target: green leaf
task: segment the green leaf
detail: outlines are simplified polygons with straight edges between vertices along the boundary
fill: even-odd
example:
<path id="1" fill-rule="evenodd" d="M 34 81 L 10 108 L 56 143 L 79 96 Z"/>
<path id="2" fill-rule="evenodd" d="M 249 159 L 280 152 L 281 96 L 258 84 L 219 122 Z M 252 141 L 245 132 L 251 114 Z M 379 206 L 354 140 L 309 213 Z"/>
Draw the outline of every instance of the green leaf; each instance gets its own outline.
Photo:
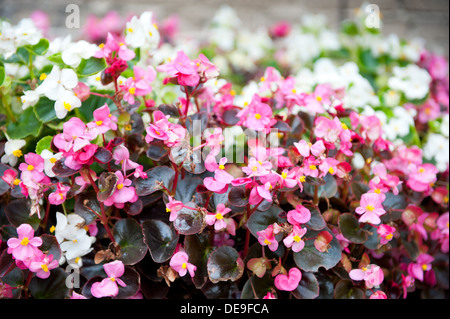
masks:
<path id="1" fill-rule="evenodd" d="M 57 116 L 54 108 L 55 102 L 45 97 L 41 97 L 37 103 L 34 107 L 34 111 L 36 115 L 37 119 L 39 119 L 42 123 L 46 123 L 51 121 L 57 118 Z"/>
<path id="2" fill-rule="evenodd" d="M 154 219 L 143 221 L 142 226 L 145 244 L 148 246 L 152 259 L 157 263 L 162 263 L 170 259 L 176 249 L 179 238 L 179 236 L 173 227 L 171 227 L 163 221 Z"/>
<path id="3" fill-rule="evenodd" d="M 4 65 L 1 61 L 0 63 L 0 87 L 2 86 L 6 77 L 6 74 L 5 70 Z"/>
<path id="4" fill-rule="evenodd" d="M 48 50 L 49 46 L 49 42 L 47 39 L 43 38 L 36 44 L 34 45 L 25 46 L 26 49 L 35 55 L 39 55 L 38 56 L 45 54 Z"/>
<path id="5" fill-rule="evenodd" d="M 63 68 L 64 67 L 66 67 L 65 63 L 63 61 L 61 56 L 62 54 L 60 53 L 56 53 L 46 58 L 49 60 L 49 61 L 54 63 Z"/>
<path id="6" fill-rule="evenodd" d="M 258 237 L 257 232 L 261 231 L 265 229 L 270 225 L 276 222 L 279 224 L 284 223 L 287 221 L 279 215 L 284 212 L 279 206 L 273 206 L 268 210 L 263 212 L 255 211 L 250 217 L 247 223 L 247 226 L 253 236 Z"/>
<path id="7" fill-rule="evenodd" d="M 75 109 L 75 111 L 78 117 L 79 117 L 86 122 L 89 122 L 94 120 L 93 113 L 95 110 L 101 107 L 106 103 L 109 107 L 111 112 L 117 109 L 115 105 L 110 99 L 94 95 L 91 95 L 88 99 L 83 102 L 82 101 L 82 106 L 79 108 Z M 103 93 L 105 92 L 101 92 L 99 93 Z"/>
<path id="8" fill-rule="evenodd" d="M 53 136 L 46 136 L 37 142 L 36 147 L 36 154 L 41 154 L 43 150 L 47 150 L 51 151 L 51 143 L 53 139 Z"/>
<path id="9" fill-rule="evenodd" d="M 56 268 L 51 270 L 50 276 L 46 279 L 42 279 L 35 276 L 30 282 L 29 289 L 34 299 L 63 299 L 67 298 L 69 293 L 69 289 L 66 284 L 66 279 L 68 275 L 62 268 Z"/>
<path id="10" fill-rule="evenodd" d="M 76 72 L 80 77 L 90 76 L 98 73 L 104 70 L 107 66 L 106 62 L 104 58 L 92 58 L 94 57 L 87 59 L 82 59 L 82 60 L 77 69 Z"/>
<path id="11" fill-rule="evenodd" d="M 30 51 L 24 47 L 19 47 L 18 49 L 17 47 L 16 53 L 6 60 L 5 62 L 10 63 L 17 63 L 23 65 L 28 65 L 29 63 L 30 55 Z"/>
<path id="12" fill-rule="evenodd" d="M 333 238 L 329 244 L 330 246 L 327 251 L 323 252 L 319 252 L 314 245 L 314 240 L 306 240 L 306 239 L 315 238 L 318 236 L 319 232 L 310 230 L 306 233 L 305 239 L 305 247 L 299 252 L 294 253 L 294 260 L 297 266 L 304 271 L 309 272 L 317 272 L 321 266 L 327 270 L 334 267 L 341 259 L 342 252 L 341 251 L 341 247 L 338 241 L 331 230 L 327 228 L 323 229 L 327 231 L 332 235 Z"/>
<path id="13" fill-rule="evenodd" d="M 267 273 L 262 278 L 258 278 L 258 277 L 254 275 L 247 280 L 243 287 L 241 295 L 241 299 L 261 299 L 266 296 L 268 292 L 272 292 L 275 288 L 274 283 L 274 279 Z M 255 295 L 256 292 L 256 297 Z"/>
<path id="14" fill-rule="evenodd" d="M 200 233 L 202 234 L 197 234 L 185 236 L 184 243 L 184 247 L 186 252 L 189 256 L 189 261 L 197 267 L 193 280 L 196 288 L 200 289 L 206 282 L 208 277 L 207 268 L 207 263 L 210 253 L 212 249 L 210 245 L 209 237 L 207 233 Z"/>
<path id="15" fill-rule="evenodd" d="M 337 299 L 365 299 L 365 294 L 363 290 L 359 288 L 354 287 L 353 283 L 351 281 L 347 280 L 341 280 L 336 284 L 334 298 Z"/>
<path id="16" fill-rule="evenodd" d="M 227 246 L 223 246 L 214 250 L 211 254 L 208 260 L 207 266 L 208 276 L 212 283 L 216 283 L 229 280 L 234 282 L 241 278 L 244 272 L 244 264 L 238 253 L 234 248 Z"/>
<path id="17" fill-rule="evenodd" d="M 141 227 L 137 221 L 131 218 L 127 218 L 118 221 L 114 226 L 113 230 L 113 234 L 115 241 L 119 244 L 120 248 L 121 255 L 119 259 L 126 265 L 133 265 L 137 263 L 142 260 L 147 252 L 147 247 L 144 242 L 144 238 Z"/>
<path id="18" fill-rule="evenodd" d="M 311 218 L 306 225 L 307 226 L 313 230 L 319 231 L 326 227 L 326 223 L 318 207 L 306 204 L 305 207 L 309 210 L 311 214 Z"/>
<path id="19" fill-rule="evenodd" d="M 368 237 L 368 232 L 360 227 L 359 228 L 360 224 L 354 215 L 349 213 L 340 215 L 339 220 L 339 227 L 341 231 L 343 236 L 347 239 L 356 244 L 362 244 L 367 241 Z"/>
<path id="20" fill-rule="evenodd" d="M 303 272 L 301 281 L 297 287 L 292 293 L 296 298 L 301 299 L 314 299 L 318 297 L 319 295 L 319 284 L 314 274 L 312 273 L 307 272 Z"/>
<path id="21" fill-rule="evenodd" d="M 149 195 L 163 188 L 158 184 L 161 183 L 168 189 L 170 188 L 175 176 L 175 172 L 172 168 L 165 166 L 158 166 L 146 171 L 148 178 L 144 179 L 138 179 L 135 183 L 136 192 L 138 196 L 144 196 Z"/>
<path id="22" fill-rule="evenodd" d="M 177 217 L 173 222 L 174 227 L 179 234 L 187 235 L 191 235 L 199 233 L 205 228 L 206 224 L 204 217 L 204 213 L 197 209 L 197 205 L 193 202 L 189 202 L 184 205 L 194 209 L 185 208 L 185 207 L 180 210 Z"/>
<path id="23" fill-rule="evenodd" d="M 28 108 L 22 113 L 17 121 L 9 124 L 7 128 L 7 132 L 11 139 L 22 139 L 27 137 L 31 135 L 37 137 L 42 127 L 42 123 L 37 119 L 36 115 L 33 110 L 33 108 Z"/>
<path id="24" fill-rule="evenodd" d="M 25 223 L 31 225 L 34 230 L 37 230 L 39 226 L 40 220 L 37 214 L 30 216 L 31 205 L 29 200 L 23 199 L 12 200 L 5 208 L 5 214 L 8 220 L 12 226 L 16 227 L 16 228 Z M 41 212 L 41 217 L 43 217 L 43 212 Z"/>

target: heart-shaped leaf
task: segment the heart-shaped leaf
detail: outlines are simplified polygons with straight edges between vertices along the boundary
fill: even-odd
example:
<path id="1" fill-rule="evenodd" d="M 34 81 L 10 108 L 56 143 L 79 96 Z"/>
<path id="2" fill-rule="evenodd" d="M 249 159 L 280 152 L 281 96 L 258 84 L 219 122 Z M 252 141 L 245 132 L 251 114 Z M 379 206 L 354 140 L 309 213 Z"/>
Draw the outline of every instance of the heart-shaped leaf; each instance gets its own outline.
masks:
<path id="1" fill-rule="evenodd" d="M 319 284 L 316 277 L 315 277 L 313 273 L 305 272 L 302 273 L 302 278 L 297 288 L 292 292 L 295 297 L 299 299 L 314 299 L 319 296 Z"/>
<path id="2" fill-rule="evenodd" d="M 37 119 L 35 112 L 34 114 L 33 108 L 29 108 L 22 112 L 22 113 L 16 122 L 12 122 L 8 125 L 7 130 L 8 134 L 11 139 L 22 139 L 27 137 L 31 135 L 37 137 L 42 127 L 42 122 Z"/>
<path id="3" fill-rule="evenodd" d="M 95 192 L 91 191 L 92 192 L 82 192 L 76 196 L 74 208 L 74 212 L 82 217 L 87 225 L 91 224 L 97 217 L 93 212 L 93 211 L 100 215 L 101 213 L 100 203 L 97 199 L 97 196 Z"/>
<path id="4" fill-rule="evenodd" d="M 37 230 L 39 226 L 40 220 L 37 214 L 30 216 L 31 204 L 29 200 L 25 199 L 17 199 L 12 201 L 6 205 L 5 210 L 5 214 L 8 220 L 13 226 L 17 228 L 22 224 L 27 224 L 31 225 L 34 230 Z M 42 219 L 44 214 L 41 214 Z"/>
<path id="5" fill-rule="evenodd" d="M 148 246 L 152 259 L 157 263 L 162 263 L 170 259 L 176 249 L 179 238 L 179 236 L 174 229 L 164 222 L 160 220 L 152 219 L 143 222 L 142 226 L 145 244 Z"/>
<path id="6" fill-rule="evenodd" d="M 326 223 L 318 207 L 311 205 L 307 204 L 303 206 L 305 207 L 309 210 L 311 214 L 311 218 L 306 225 L 310 228 L 317 231 L 321 230 L 326 227 Z"/>
<path id="7" fill-rule="evenodd" d="M 341 280 L 336 284 L 335 289 L 334 298 L 337 299 L 365 299 L 365 294 L 363 290 L 359 288 L 354 287 L 352 281 L 346 280 Z"/>
<path id="8" fill-rule="evenodd" d="M 141 227 L 137 221 L 130 218 L 118 220 L 114 226 L 113 230 L 113 234 L 115 241 L 119 244 L 120 248 L 121 255 L 119 259 L 126 265 L 133 265 L 137 263 L 142 260 L 147 252 L 147 247 L 144 242 L 144 238 Z"/>
<path id="9" fill-rule="evenodd" d="M 341 231 L 343 236 L 347 239 L 356 244 L 362 244 L 367 241 L 368 237 L 368 232 L 360 227 L 360 224 L 354 215 L 349 213 L 340 215 L 339 220 L 339 227 Z"/>
<path id="10" fill-rule="evenodd" d="M 184 246 L 185 250 L 189 257 L 190 262 L 195 265 L 197 269 L 193 278 L 194 283 L 197 289 L 200 289 L 204 285 L 208 278 L 207 265 L 208 260 L 210 253 L 212 249 L 210 246 L 209 236 L 204 233 L 186 236 L 185 237 L 184 242 Z"/>
<path id="11" fill-rule="evenodd" d="M 329 232 L 333 237 L 329 245 L 330 245 L 328 251 L 322 252 L 318 251 L 314 245 L 314 240 L 306 240 L 310 238 L 316 238 L 320 232 L 308 230 L 305 237 L 305 247 L 299 252 L 294 253 L 294 260 L 298 267 L 307 272 L 317 272 L 321 266 L 327 270 L 333 267 L 340 261 L 341 257 L 341 247 L 338 241 L 335 237 L 330 229 L 326 228 L 324 230 Z"/>
<path id="12" fill-rule="evenodd" d="M 327 174 L 323 179 L 324 183 L 323 185 L 313 185 L 312 183 L 305 183 L 304 186 L 304 192 L 310 196 L 313 197 L 315 193 L 315 187 L 317 186 L 318 190 L 317 195 L 318 193 L 319 198 L 330 198 L 336 195 L 338 189 L 336 180 L 335 179 L 331 174 Z"/>
<path id="13" fill-rule="evenodd" d="M 99 190 L 97 194 L 97 199 L 102 202 L 106 200 L 111 197 L 115 190 L 118 182 L 118 178 L 116 174 L 112 172 L 102 172 L 99 177 L 98 182 L 98 186 Z"/>
<path id="14" fill-rule="evenodd" d="M 245 207 L 249 204 L 249 199 L 246 195 L 245 188 L 241 187 L 232 187 L 228 195 L 228 199 L 231 205 L 238 207 Z"/>
<path id="15" fill-rule="evenodd" d="M 263 212 L 255 211 L 250 217 L 247 222 L 247 226 L 253 236 L 258 237 L 257 232 L 264 230 L 270 225 L 274 223 L 282 223 L 287 222 L 285 218 L 280 217 L 280 214 L 284 212 L 279 206 L 273 206 L 268 210 Z"/>
<path id="16" fill-rule="evenodd" d="M 113 158 L 112 153 L 104 147 L 99 147 L 94 154 L 94 160 L 99 163 L 104 164 L 106 164 L 110 162 Z"/>
<path id="17" fill-rule="evenodd" d="M 62 268 L 56 268 L 51 270 L 50 276 L 46 279 L 42 279 L 35 276 L 31 281 L 29 285 L 29 289 L 34 299 L 64 299 L 68 297 L 69 289 L 66 284 L 66 279 L 68 275 Z"/>
<path id="18" fill-rule="evenodd" d="M 44 234 L 39 237 L 42 239 L 42 244 L 39 248 L 41 251 L 48 255 L 52 255 L 53 256 L 53 260 L 58 260 L 60 259 L 62 254 L 61 249 L 57 240 L 55 236 L 47 234 Z"/>
<path id="19" fill-rule="evenodd" d="M 61 177 L 69 177 L 75 175 L 80 170 L 75 170 L 66 166 L 65 163 L 65 159 L 63 158 L 57 161 L 56 161 L 52 169 L 53 172 L 56 176 Z"/>
<path id="20" fill-rule="evenodd" d="M 244 270 L 244 264 L 238 253 L 234 248 L 227 246 L 223 246 L 214 250 L 209 257 L 207 264 L 207 269 L 209 278 L 213 283 L 217 283 L 221 281 L 235 281 L 241 278 L 243 274 Z"/>
<path id="21" fill-rule="evenodd" d="M 199 233 L 203 230 L 206 224 L 203 212 L 196 208 L 197 204 L 191 202 L 184 204 L 195 209 L 183 208 L 178 212 L 178 217 L 174 220 L 173 224 L 175 228 L 179 234 L 187 235 L 191 235 Z"/>
<path id="22" fill-rule="evenodd" d="M 144 179 L 137 179 L 135 183 L 136 192 L 138 196 L 144 196 L 149 195 L 159 190 L 164 189 L 160 185 L 162 184 L 165 188 L 170 189 L 175 176 L 175 172 L 172 168 L 165 166 L 158 166 L 146 171 L 148 178 Z"/>
<path id="23" fill-rule="evenodd" d="M 241 299 L 261 299 L 266 296 L 268 292 L 272 292 L 275 288 L 273 279 L 269 274 L 264 275 L 261 279 L 254 275 L 248 279 L 243 288 L 241 295 Z"/>

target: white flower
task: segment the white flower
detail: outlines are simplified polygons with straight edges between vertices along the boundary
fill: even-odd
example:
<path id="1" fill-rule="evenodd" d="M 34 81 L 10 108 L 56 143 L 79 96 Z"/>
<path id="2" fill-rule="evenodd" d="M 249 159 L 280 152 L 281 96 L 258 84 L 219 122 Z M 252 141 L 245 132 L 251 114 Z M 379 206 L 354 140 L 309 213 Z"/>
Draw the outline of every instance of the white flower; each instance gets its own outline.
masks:
<path id="1" fill-rule="evenodd" d="M 61 152 L 54 154 L 48 150 L 46 149 L 41 152 L 41 156 L 44 160 L 44 170 L 45 174 L 49 177 L 54 177 L 55 175 L 52 169 L 54 166 L 56 161 L 60 159 L 61 159 L 63 154 Z"/>
<path id="2" fill-rule="evenodd" d="M 414 64 L 411 64 L 406 67 L 397 67 L 397 66 L 393 68 L 393 75 L 388 81 L 388 85 L 391 89 L 398 90 L 404 93 L 406 98 L 410 100 L 422 99 L 425 98 L 429 91 L 429 87 L 432 79 L 428 72 Z"/>
<path id="3" fill-rule="evenodd" d="M 69 260 L 75 260 L 79 257 L 84 256 L 92 250 L 91 245 L 96 241 L 95 237 L 88 235 L 85 228 L 83 226 L 85 222 L 83 218 L 76 214 L 70 214 L 67 216 L 58 212 L 56 214 L 57 224 L 55 228 L 55 236 L 66 259 Z M 60 263 L 64 261 L 61 259 Z"/>
<path id="4" fill-rule="evenodd" d="M 17 164 L 18 158 L 22 156 L 23 154 L 21 150 L 21 149 L 24 145 L 25 147 L 26 141 L 22 139 L 11 139 L 13 140 L 9 140 L 5 143 L 4 150 L 5 154 L 3 155 L 1 159 L 1 163 L 5 164 L 9 164 L 10 166 L 14 166 Z"/>
<path id="5" fill-rule="evenodd" d="M 86 41 L 82 40 L 75 43 L 68 44 L 70 45 L 62 51 L 61 57 L 64 63 L 72 67 L 78 67 L 82 59 L 88 59 L 93 56 L 94 56 L 98 49 L 97 45 L 89 43 Z"/>
<path id="6" fill-rule="evenodd" d="M 146 46 L 151 48 L 149 49 L 156 49 L 160 41 L 160 35 L 157 26 L 152 21 L 153 13 L 148 11 L 142 13 L 140 17 L 135 16 L 127 23 L 125 28 L 126 32 L 125 41 L 127 45 L 134 48 Z"/>
<path id="7" fill-rule="evenodd" d="M 446 114 L 443 119 L 441 126 L 441 134 L 448 138 L 449 136 L 449 114 Z"/>
<path id="8" fill-rule="evenodd" d="M 67 113 L 71 111 L 75 108 L 79 108 L 82 104 L 80 99 L 71 91 L 65 91 L 62 92 L 60 97 L 56 100 L 54 105 L 55 111 L 56 114 L 59 119 L 62 119 L 66 117 Z"/>
<path id="9" fill-rule="evenodd" d="M 40 98 L 40 96 L 38 92 L 32 90 L 28 90 L 26 91 L 25 91 L 23 96 L 21 96 L 21 100 L 23 104 L 22 107 L 23 110 L 27 109 L 29 107 L 36 105 Z"/>
<path id="10" fill-rule="evenodd" d="M 68 90 L 70 91 L 77 86 L 78 82 L 78 78 L 75 72 L 71 69 L 61 69 L 55 65 L 50 73 L 36 90 L 37 93 L 44 95 L 51 100 L 55 101 L 66 95 Z"/>
<path id="11" fill-rule="evenodd" d="M 34 45 L 38 43 L 42 37 L 42 34 L 40 30 L 36 28 L 36 27 L 31 19 L 22 19 L 18 24 L 15 29 L 16 36 L 17 46 L 21 46 L 29 44 L 30 45 Z"/>
<path id="12" fill-rule="evenodd" d="M 434 159 L 437 167 L 441 172 L 446 170 L 448 166 L 449 162 L 449 139 L 439 134 L 430 134 L 426 143 L 423 150 L 424 157 L 429 160 Z"/>

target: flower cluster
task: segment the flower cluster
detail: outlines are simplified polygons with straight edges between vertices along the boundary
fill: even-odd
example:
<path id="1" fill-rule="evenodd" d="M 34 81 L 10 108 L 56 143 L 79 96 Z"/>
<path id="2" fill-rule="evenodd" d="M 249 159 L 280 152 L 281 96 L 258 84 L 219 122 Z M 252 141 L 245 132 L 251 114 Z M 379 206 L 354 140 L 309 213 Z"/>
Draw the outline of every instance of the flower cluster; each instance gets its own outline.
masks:
<path id="1" fill-rule="evenodd" d="M 368 29 L 358 16 L 348 21 L 340 31 L 330 30 L 321 15 L 304 15 L 301 26 L 284 22 L 256 31 L 244 29 L 235 11 L 224 5 L 213 18 L 207 38 L 196 44 L 176 36 L 178 22 L 174 16 L 160 23 L 151 11 L 124 21 L 114 11 L 101 18 L 90 16 L 80 41 L 72 41 L 71 37 L 50 39 L 46 16 L 41 12 L 14 25 L 4 21 L 0 23 L 0 265 L 0 298 L 26 298 L 50 295 L 54 298 L 243 298 L 355 298 L 388 299 L 426 296 L 448 297 L 448 283 L 444 282 L 449 264 L 448 159 L 448 62 L 415 41 L 406 41 Z M 67 269 L 77 269 L 82 285 L 73 289 L 67 285 Z"/>

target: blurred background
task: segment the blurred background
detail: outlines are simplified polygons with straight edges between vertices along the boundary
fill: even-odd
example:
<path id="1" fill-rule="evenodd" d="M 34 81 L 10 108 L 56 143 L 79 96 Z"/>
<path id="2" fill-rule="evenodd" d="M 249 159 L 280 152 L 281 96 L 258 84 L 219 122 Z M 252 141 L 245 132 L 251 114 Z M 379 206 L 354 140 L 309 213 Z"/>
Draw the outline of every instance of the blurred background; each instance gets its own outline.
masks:
<path id="1" fill-rule="evenodd" d="M 77 4 L 80 10 L 81 27 L 87 20 L 89 15 L 94 14 L 102 18 L 109 11 L 114 10 L 124 19 L 134 14 L 149 10 L 154 12 L 160 21 L 175 13 L 180 19 L 179 32 L 181 36 L 200 36 L 205 32 L 214 14 L 221 5 L 226 4 L 237 10 L 239 17 L 246 27 L 270 26 L 274 23 L 282 20 L 293 23 L 299 23 L 301 15 L 305 13 L 317 13 L 324 14 L 328 19 L 328 23 L 331 28 L 337 28 L 342 20 L 353 17 L 356 11 L 365 2 L 361 0 L 0 0 L 0 16 L 16 24 L 21 18 L 28 17 L 34 10 L 41 10 L 49 14 L 53 36 L 60 36 L 71 33 L 75 38 L 81 34 L 81 29 L 66 29 L 65 22 L 67 17 L 66 8 L 68 4 Z M 408 40 L 419 37 L 425 39 L 427 47 L 437 53 L 449 56 L 449 0 L 374 0 L 365 3 L 376 4 L 380 10 L 383 22 L 382 33 L 386 35 L 396 33 L 400 37 Z"/>

